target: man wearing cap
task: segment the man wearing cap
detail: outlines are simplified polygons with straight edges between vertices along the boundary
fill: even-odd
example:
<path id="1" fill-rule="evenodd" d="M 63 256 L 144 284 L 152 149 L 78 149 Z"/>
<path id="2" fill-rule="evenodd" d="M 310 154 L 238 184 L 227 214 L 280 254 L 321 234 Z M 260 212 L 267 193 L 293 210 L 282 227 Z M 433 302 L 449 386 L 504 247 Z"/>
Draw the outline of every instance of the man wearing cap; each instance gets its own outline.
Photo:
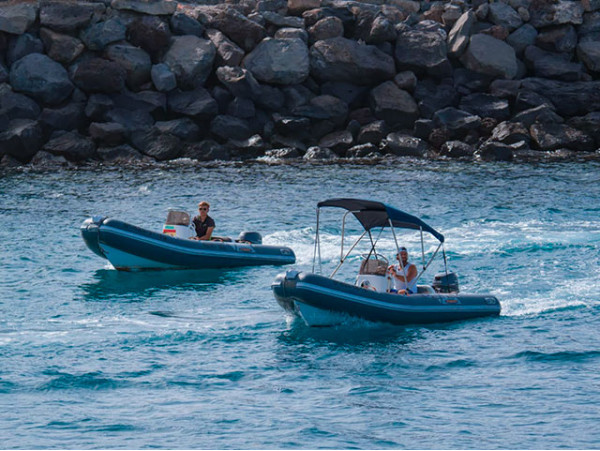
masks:
<path id="1" fill-rule="evenodd" d="M 408 253 L 406 247 L 401 247 L 398 254 L 396 256 L 400 264 L 390 266 L 388 270 L 392 277 L 393 282 L 393 287 L 397 290 L 398 294 L 413 294 L 417 292 L 417 278 L 418 272 L 416 266 L 408 261 Z"/>

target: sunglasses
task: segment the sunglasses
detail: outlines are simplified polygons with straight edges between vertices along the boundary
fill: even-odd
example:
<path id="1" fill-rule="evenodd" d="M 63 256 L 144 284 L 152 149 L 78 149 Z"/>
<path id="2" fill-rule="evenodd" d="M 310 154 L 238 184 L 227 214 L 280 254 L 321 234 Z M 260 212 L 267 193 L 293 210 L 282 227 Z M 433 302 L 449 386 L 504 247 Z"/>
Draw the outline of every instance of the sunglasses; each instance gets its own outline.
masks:
<path id="1" fill-rule="evenodd" d="M 199 207 L 199 211 L 205 211 L 209 209 L 205 207 L 201 207 L 200 209 Z"/>

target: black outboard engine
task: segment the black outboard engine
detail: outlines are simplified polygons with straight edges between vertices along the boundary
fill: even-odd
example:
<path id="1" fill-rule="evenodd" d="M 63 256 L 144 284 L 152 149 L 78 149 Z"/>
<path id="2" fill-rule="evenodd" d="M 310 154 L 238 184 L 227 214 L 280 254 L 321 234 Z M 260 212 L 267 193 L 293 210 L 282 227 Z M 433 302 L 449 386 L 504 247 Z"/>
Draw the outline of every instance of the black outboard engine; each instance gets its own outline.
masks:
<path id="1" fill-rule="evenodd" d="M 252 232 L 244 231 L 240 233 L 240 234 L 237 241 L 240 242 L 246 242 L 252 244 L 262 244 L 262 238 L 261 234 L 257 232 Z"/>
<path id="2" fill-rule="evenodd" d="M 442 273 L 434 275 L 433 289 L 438 293 L 459 293 L 459 286 L 458 277 L 456 273 L 452 272 Z"/>

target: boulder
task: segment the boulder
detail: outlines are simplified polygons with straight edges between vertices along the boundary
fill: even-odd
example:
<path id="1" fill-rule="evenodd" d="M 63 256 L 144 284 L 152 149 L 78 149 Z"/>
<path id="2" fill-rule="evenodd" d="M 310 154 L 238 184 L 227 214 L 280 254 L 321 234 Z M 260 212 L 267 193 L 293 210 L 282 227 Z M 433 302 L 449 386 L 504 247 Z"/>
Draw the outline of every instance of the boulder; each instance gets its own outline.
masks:
<path id="1" fill-rule="evenodd" d="M 498 25 L 506 29 L 510 32 L 520 27 L 524 22 L 515 9 L 508 4 L 500 2 L 494 2 L 489 4 L 488 20 L 489 20 L 494 24 Z"/>
<path id="2" fill-rule="evenodd" d="M 347 150 L 352 146 L 353 142 L 353 136 L 349 131 L 345 130 L 337 131 L 328 134 L 319 140 L 318 146 L 322 148 L 329 148 L 338 155 L 344 156 Z"/>
<path id="3" fill-rule="evenodd" d="M 308 43 L 308 33 L 306 30 L 298 28 L 281 28 L 275 33 L 274 37 L 277 39 L 301 39 L 303 42 Z"/>
<path id="4" fill-rule="evenodd" d="M 331 150 L 326 148 L 324 149 L 317 146 L 309 147 L 303 157 L 304 160 L 311 161 L 334 160 L 339 157 Z"/>
<path id="5" fill-rule="evenodd" d="M 286 136 L 292 136 L 305 135 L 309 131 L 311 123 L 309 119 L 305 117 L 283 116 L 276 114 L 273 116 L 274 122 L 274 131 L 279 134 Z"/>
<path id="6" fill-rule="evenodd" d="M 227 113 L 228 115 L 244 119 L 250 119 L 255 117 L 256 113 L 256 109 L 253 101 L 247 98 L 235 97 L 229 104 L 227 108 Z"/>
<path id="7" fill-rule="evenodd" d="M 532 139 L 532 143 L 536 149 L 547 151 L 556 150 L 565 148 L 577 151 L 591 151 L 596 150 L 596 145 L 593 139 L 588 135 L 581 131 L 564 124 L 550 124 L 534 123 L 530 128 L 530 134 Z"/>
<path id="8" fill-rule="evenodd" d="M 475 72 L 499 78 L 513 79 L 517 74 L 518 70 L 517 60 L 514 49 L 509 45 L 504 42 L 487 35 L 479 33 L 472 36 L 471 37 L 469 46 L 461 58 L 462 63 L 469 69 Z"/>
<path id="9" fill-rule="evenodd" d="M 592 81 L 568 82 L 552 80 L 547 80 L 539 78 L 528 78 L 522 81 L 522 89 L 525 91 L 532 91 L 543 96 L 551 92 L 551 100 L 558 114 L 563 117 L 580 116 L 592 112 L 600 110 L 600 81 Z"/>
<path id="10" fill-rule="evenodd" d="M 212 42 L 216 49 L 216 58 L 215 62 L 217 66 L 239 66 L 244 58 L 245 54 L 243 50 L 221 32 L 215 29 L 208 29 L 206 32 L 207 36 Z"/>
<path id="11" fill-rule="evenodd" d="M 154 126 L 161 134 L 169 134 L 177 137 L 183 141 L 197 141 L 200 137 L 200 127 L 192 120 L 188 118 L 182 118 L 166 121 L 157 121 Z"/>
<path id="12" fill-rule="evenodd" d="M 344 27 L 342 21 L 338 17 L 332 16 L 326 17 L 319 20 L 306 31 L 308 31 L 309 41 L 312 44 L 320 40 L 331 39 L 331 38 L 342 37 L 344 34 Z"/>
<path id="13" fill-rule="evenodd" d="M 382 120 L 372 122 L 361 127 L 359 132 L 357 136 L 357 144 L 365 144 L 370 143 L 377 144 L 385 138 L 389 132 L 387 124 Z"/>
<path id="14" fill-rule="evenodd" d="M 323 119 L 330 120 L 339 125 L 345 122 L 348 112 L 348 106 L 341 100 L 335 97 L 326 95 L 313 97 L 307 105 L 295 107 L 291 112 L 295 115 L 307 117 L 312 119 L 323 120 Z"/>
<path id="15" fill-rule="evenodd" d="M 473 25 L 476 21 L 475 13 L 471 10 L 469 10 L 461 15 L 459 19 L 455 23 L 449 33 L 447 42 L 448 50 L 448 55 L 457 58 L 461 56 L 467 48 Z"/>
<path id="16" fill-rule="evenodd" d="M 460 138 L 465 136 L 470 130 L 477 130 L 481 124 L 481 119 L 479 116 L 451 107 L 447 107 L 435 113 L 433 118 L 437 127 L 441 127 L 449 131 L 452 135 Z"/>
<path id="17" fill-rule="evenodd" d="M 41 111 L 37 103 L 25 95 L 13 92 L 8 85 L 2 85 L 0 88 L 0 116 L 4 115 L 11 119 L 37 119 Z"/>
<path id="18" fill-rule="evenodd" d="M 438 31 L 424 31 L 415 29 L 403 33 L 399 33 L 396 43 L 395 56 L 396 63 L 399 70 L 410 70 L 417 73 L 426 74 L 436 77 L 441 78 L 448 76 L 452 74 L 452 68 L 448 59 L 445 33 Z"/>
<path id="19" fill-rule="evenodd" d="M 41 126 L 37 121 L 29 119 L 12 119 L 8 125 L 0 134 L 0 156 L 9 155 L 23 163 L 27 163 L 40 149 L 43 143 L 43 134 Z"/>
<path id="20" fill-rule="evenodd" d="M 383 15 L 377 15 L 373 21 L 368 35 L 366 39 L 366 43 L 376 45 L 385 43 L 395 41 L 397 37 L 397 33 L 393 21 L 389 18 Z"/>
<path id="21" fill-rule="evenodd" d="M 508 100 L 504 99 L 501 99 L 489 94 L 479 93 L 475 93 L 462 98 L 459 107 L 462 110 L 483 117 L 490 117 L 499 120 L 507 120 L 510 116 L 510 108 Z"/>
<path id="22" fill-rule="evenodd" d="M 200 22 L 190 15 L 183 11 L 177 11 L 171 16 L 170 21 L 170 27 L 173 33 L 177 35 L 194 35 L 200 37 L 202 37 L 205 31 L 204 26 Z"/>
<path id="23" fill-rule="evenodd" d="M 110 164 L 121 165 L 126 165 L 144 163 L 148 163 L 154 161 L 148 157 L 143 155 L 138 151 L 132 147 L 126 144 L 113 147 L 101 147 L 97 149 L 97 156 L 103 161 Z"/>
<path id="24" fill-rule="evenodd" d="M 101 123 L 95 122 L 90 124 L 88 131 L 90 137 L 96 142 L 105 146 L 113 147 L 121 144 L 125 142 L 127 134 L 125 127 L 119 123 L 111 122 Z M 101 154 L 101 159 L 104 159 Z"/>
<path id="25" fill-rule="evenodd" d="M 182 91 L 177 89 L 168 93 L 168 107 L 170 111 L 192 117 L 197 117 L 201 119 L 206 119 L 215 116 L 218 112 L 218 106 L 216 101 L 205 88 L 197 88 L 192 91 Z"/>
<path id="26" fill-rule="evenodd" d="M 135 91 L 139 91 L 150 79 L 152 64 L 150 56 L 142 49 L 126 43 L 110 44 L 105 50 L 104 53 L 105 58 L 118 64 L 125 70 L 126 76 L 126 84 L 128 88 Z"/>
<path id="27" fill-rule="evenodd" d="M 567 61 L 560 56 L 549 55 L 539 58 L 534 61 L 534 76 L 549 79 L 554 79 L 566 81 L 578 81 L 582 79 L 583 75 L 583 65 L 580 63 Z"/>
<path id="28" fill-rule="evenodd" d="M 37 2 L 2 2 L 0 5 L 0 31 L 17 35 L 20 35 L 26 32 L 34 23 L 37 17 L 38 11 L 38 7 Z"/>
<path id="29" fill-rule="evenodd" d="M 57 156 L 45 151 L 38 151 L 33 157 L 29 164 L 37 169 L 53 169 L 65 167 L 71 166 L 67 159 L 62 156 Z"/>
<path id="30" fill-rule="evenodd" d="M 18 60 L 32 53 L 44 53 L 44 44 L 40 39 L 29 33 L 25 33 L 9 40 L 9 44 L 6 53 L 6 61 L 10 67 Z"/>
<path id="31" fill-rule="evenodd" d="M 566 24 L 580 25 L 583 21 L 583 16 L 584 10 L 582 4 L 578 1 L 559 0 L 554 2 L 532 2 L 529 8 L 530 18 L 530 24 L 538 29 L 550 26 L 554 26 Z"/>
<path id="32" fill-rule="evenodd" d="M 129 137 L 137 133 L 142 132 L 144 133 L 154 125 L 154 119 L 147 111 L 137 110 L 133 110 L 126 108 L 113 108 L 104 115 L 107 122 L 113 122 L 121 124 L 126 130 Z"/>
<path id="33" fill-rule="evenodd" d="M 567 124 L 572 127 L 582 131 L 591 137 L 595 140 L 597 146 L 600 148 L 600 127 L 597 126 L 600 122 L 600 112 L 594 112 L 583 116 L 571 118 Z"/>
<path id="34" fill-rule="evenodd" d="M 87 26 L 95 15 L 100 15 L 104 13 L 105 7 L 103 3 L 81 1 L 73 2 L 51 1 L 41 2 L 39 17 L 41 26 L 46 27 L 59 32 L 68 33 L 73 33 Z"/>
<path id="35" fill-rule="evenodd" d="M 144 50 L 152 57 L 155 62 L 164 54 L 169 47 L 171 40 L 171 34 L 168 22 L 156 16 L 143 16 L 131 22 L 127 28 L 128 38 L 129 42 L 135 46 L 139 47 Z"/>
<path id="36" fill-rule="evenodd" d="M 480 157 L 483 161 L 512 161 L 514 157 L 514 149 L 510 146 L 499 142 L 493 141 L 487 141 L 476 151 L 476 155 Z"/>
<path id="37" fill-rule="evenodd" d="M 265 156 L 271 159 L 281 160 L 288 159 L 293 159 L 300 158 L 301 156 L 297 149 L 292 147 L 287 148 L 271 149 L 265 152 Z"/>
<path id="38" fill-rule="evenodd" d="M 186 89 L 192 89 L 203 85 L 211 72 L 216 53 L 216 49 L 210 40 L 201 39 L 196 36 L 190 35 L 188 36 L 177 36 L 172 39 L 172 44 L 164 58 L 164 63 L 168 65 L 172 71 L 176 76 L 179 87 Z"/>
<path id="39" fill-rule="evenodd" d="M 139 13 L 150 15 L 172 15 L 175 11 L 177 7 L 177 2 L 170 0 L 112 0 L 110 4 L 112 8 L 118 10 L 133 11 Z"/>
<path id="40" fill-rule="evenodd" d="M 254 134 L 246 120 L 226 115 L 218 115 L 211 121 L 210 128 L 211 133 L 216 136 L 225 140 L 229 139 L 240 140 L 247 139 Z"/>
<path id="41" fill-rule="evenodd" d="M 85 108 L 85 104 L 80 102 L 70 102 L 63 106 L 56 108 L 44 108 L 39 117 L 40 122 L 47 127 L 53 130 L 76 130 L 84 127 L 86 120 L 84 112 Z"/>
<path id="42" fill-rule="evenodd" d="M 289 0 L 287 5 L 288 9 L 288 13 L 291 15 L 299 16 L 303 13 L 308 10 L 316 9 L 321 7 L 322 0 Z"/>
<path id="43" fill-rule="evenodd" d="M 304 28 L 304 22 L 302 18 L 290 16 L 286 16 L 272 11 L 265 11 L 261 13 L 261 14 L 266 23 L 273 25 L 279 28 L 285 27 Z"/>
<path id="44" fill-rule="evenodd" d="M 564 119 L 555 112 L 552 106 L 543 103 L 542 105 L 522 111 L 512 117 L 512 121 L 523 124 L 527 129 L 535 122 L 551 124 L 559 124 L 564 122 Z"/>
<path id="45" fill-rule="evenodd" d="M 178 157 L 181 153 L 181 140 L 174 135 L 158 133 L 157 135 L 152 134 L 152 139 L 149 139 L 144 147 L 139 149 L 142 153 L 151 157 L 158 161 L 163 161 L 172 160 Z"/>
<path id="46" fill-rule="evenodd" d="M 101 58 L 93 58 L 88 60 L 85 60 L 78 64 L 74 71 L 73 80 L 77 87 L 86 92 L 112 93 L 121 91 L 124 87 L 127 74 L 124 68 L 119 65 L 118 63 Z"/>
<path id="47" fill-rule="evenodd" d="M 347 158 L 372 158 L 381 157 L 381 154 L 379 152 L 379 148 L 373 144 L 368 143 L 357 145 L 352 147 L 347 150 L 346 155 Z"/>
<path id="48" fill-rule="evenodd" d="M 220 160 L 225 161 L 229 160 L 231 156 L 229 150 L 224 146 L 212 140 L 206 140 L 199 142 L 185 144 L 180 155 L 181 158 L 188 158 L 200 161 L 207 161 Z"/>
<path id="49" fill-rule="evenodd" d="M 108 45 L 114 42 L 125 40 L 126 34 L 126 28 L 119 17 L 115 17 L 99 22 L 91 24 L 81 32 L 79 36 L 81 40 L 89 50 L 97 51 L 101 51 Z"/>
<path id="50" fill-rule="evenodd" d="M 578 39 L 577 33 L 573 25 L 561 25 L 563 26 L 554 27 L 547 29 L 543 29 L 537 36 L 535 43 L 536 46 L 546 51 L 561 53 L 570 53 L 574 51 L 577 45 Z"/>
<path id="51" fill-rule="evenodd" d="M 233 8 L 229 7 L 218 12 L 212 19 L 211 26 L 222 32 L 230 39 L 247 52 L 255 48 L 257 44 L 263 40 L 266 36 L 266 30 L 259 24 L 249 19 Z"/>
<path id="52" fill-rule="evenodd" d="M 216 71 L 217 78 L 233 96 L 244 98 L 257 99 L 261 94 L 261 87 L 250 71 L 244 68 L 238 67 L 225 66 L 223 67 L 219 67 Z"/>
<path id="53" fill-rule="evenodd" d="M 52 59 L 45 55 L 35 53 L 23 57 L 12 65 L 10 73 L 10 81 L 13 88 L 16 91 L 22 92 L 38 100 L 47 104 L 57 104 L 63 101 L 70 95 L 74 88 L 64 67 Z"/>
<path id="54" fill-rule="evenodd" d="M 153 83 L 155 88 L 159 91 L 163 92 L 167 92 L 173 90 L 177 85 L 176 77 L 167 64 L 161 63 L 152 66 L 150 74 Z"/>
<path id="55" fill-rule="evenodd" d="M 460 97 L 451 80 L 445 80 L 439 84 L 435 83 L 431 80 L 424 80 L 418 82 L 414 92 L 414 96 L 418 104 L 421 117 L 426 118 L 432 118 L 434 113 L 437 111 L 450 106 L 457 106 Z"/>
<path id="56" fill-rule="evenodd" d="M 429 145 L 421 139 L 408 135 L 394 132 L 389 134 L 382 143 L 382 150 L 387 153 L 399 156 L 411 156 L 422 157 L 426 156 L 429 150 Z"/>
<path id="57" fill-rule="evenodd" d="M 577 55 L 580 61 L 582 61 L 588 69 L 588 70 L 597 74 L 600 73 L 600 41 L 590 41 L 588 42 L 582 42 L 577 45 Z"/>
<path id="58" fill-rule="evenodd" d="M 534 44 L 536 40 L 538 35 L 538 31 L 531 25 L 526 23 L 519 28 L 514 31 L 507 37 L 506 42 L 513 47 L 517 55 L 522 55 L 527 47 Z"/>
<path id="59" fill-rule="evenodd" d="M 309 76 L 309 55 L 307 45 L 300 39 L 265 39 L 250 53 L 244 58 L 244 65 L 254 76 L 259 81 L 272 84 L 281 84 L 285 85 L 302 83 Z"/>
<path id="60" fill-rule="evenodd" d="M 362 45 L 355 41 L 340 37 L 316 42 L 310 50 L 310 61 L 311 75 L 321 81 L 339 81 L 367 85 L 372 85 L 393 78 L 396 72 L 393 58 L 379 50 L 376 46 Z"/>
<path id="61" fill-rule="evenodd" d="M 418 119 L 414 125 L 413 132 L 413 136 L 426 140 L 427 140 L 436 127 L 434 121 L 430 119 Z M 442 145 L 441 141 L 439 144 Z"/>
<path id="62" fill-rule="evenodd" d="M 54 32 L 50 29 L 42 28 L 40 31 L 40 36 L 44 44 L 48 56 L 56 61 L 64 64 L 68 64 L 75 60 L 83 51 L 85 48 L 84 44 L 78 39 L 67 35 Z"/>
<path id="63" fill-rule="evenodd" d="M 62 156 L 71 161 L 85 161 L 95 156 L 96 151 L 96 147 L 91 138 L 85 137 L 76 132 L 70 131 L 60 134 L 55 133 L 49 141 L 43 146 L 43 150 L 55 155 Z"/>
<path id="64" fill-rule="evenodd" d="M 445 156 L 451 158 L 473 158 L 476 149 L 472 146 L 468 144 L 461 141 L 453 140 L 455 141 L 448 141 L 443 144 L 440 149 L 440 155 Z"/>
<path id="65" fill-rule="evenodd" d="M 107 113 L 114 107 L 114 103 L 111 98 L 104 94 L 93 94 L 89 96 L 85 109 L 85 113 L 86 117 L 93 121 L 102 122 L 104 121 Z"/>
<path id="66" fill-rule="evenodd" d="M 419 110 L 417 104 L 411 95 L 407 92 L 398 88 L 394 82 L 388 81 L 378 86 L 371 91 L 369 99 L 370 106 L 376 118 L 383 120 L 388 124 L 393 127 L 407 128 L 412 129 L 415 121 L 419 116 Z"/>
<path id="67" fill-rule="evenodd" d="M 531 139 L 527 127 L 521 123 L 504 121 L 498 124 L 494 129 L 490 138 L 494 141 L 510 145 L 523 141 L 529 144 Z"/>

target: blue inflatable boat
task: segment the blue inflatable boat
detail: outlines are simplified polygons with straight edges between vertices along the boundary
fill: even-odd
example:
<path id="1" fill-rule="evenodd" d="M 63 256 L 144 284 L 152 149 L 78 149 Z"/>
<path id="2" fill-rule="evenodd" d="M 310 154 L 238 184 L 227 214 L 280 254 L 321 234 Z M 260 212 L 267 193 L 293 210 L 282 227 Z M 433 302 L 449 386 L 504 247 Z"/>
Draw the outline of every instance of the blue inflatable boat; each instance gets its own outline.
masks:
<path id="1" fill-rule="evenodd" d="M 265 265 L 283 265 L 295 263 L 295 254 L 290 248 L 281 246 L 262 245 L 262 236 L 256 232 L 243 232 L 237 240 L 222 237 L 212 241 L 198 241 L 188 239 L 193 235 L 188 214 L 184 212 L 170 211 L 162 233 L 153 232 L 118 220 L 101 217 L 95 217 L 85 220 L 81 227 L 81 233 L 84 241 L 90 250 L 109 261 L 116 269 L 125 271 L 169 269 L 207 269 Z"/>
<path id="2" fill-rule="evenodd" d="M 308 326 L 333 325 L 352 317 L 400 325 L 436 323 L 499 315 L 502 308 L 497 298 L 489 294 L 465 294 L 459 292 L 458 278 L 455 273 L 448 271 L 445 253 L 443 249 L 444 236 L 416 217 L 379 202 L 356 199 L 332 199 L 318 203 L 314 261 L 312 272 L 290 270 L 277 276 L 271 287 L 277 301 L 288 313 L 301 317 Z M 417 282 L 442 248 L 445 271 L 434 276 L 433 285 L 417 284 L 414 290 L 400 294 L 395 290 L 387 259 L 377 252 L 376 246 L 384 229 L 391 231 L 396 248 L 395 252 L 399 254 L 396 229 L 412 229 L 421 233 L 422 268 L 417 276 Z M 342 222 L 341 256 L 338 265 L 329 277 L 315 273 L 315 266 L 321 267 L 319 228 L 319 212 L 322 207 L 338 207 L 346 210 Z M 347 283 L 333 278 L 364 236 L 369 238 L 370 251 L 364 255 L 354 283 Z M 346 219 L 350 214 L 356 218 L 364 231 L 344 254 L 344 235 L 346 228 Z M 434 237 L 439 243 L 435 251 L 426 256 L 423 240 L 425 232 Z"/>

